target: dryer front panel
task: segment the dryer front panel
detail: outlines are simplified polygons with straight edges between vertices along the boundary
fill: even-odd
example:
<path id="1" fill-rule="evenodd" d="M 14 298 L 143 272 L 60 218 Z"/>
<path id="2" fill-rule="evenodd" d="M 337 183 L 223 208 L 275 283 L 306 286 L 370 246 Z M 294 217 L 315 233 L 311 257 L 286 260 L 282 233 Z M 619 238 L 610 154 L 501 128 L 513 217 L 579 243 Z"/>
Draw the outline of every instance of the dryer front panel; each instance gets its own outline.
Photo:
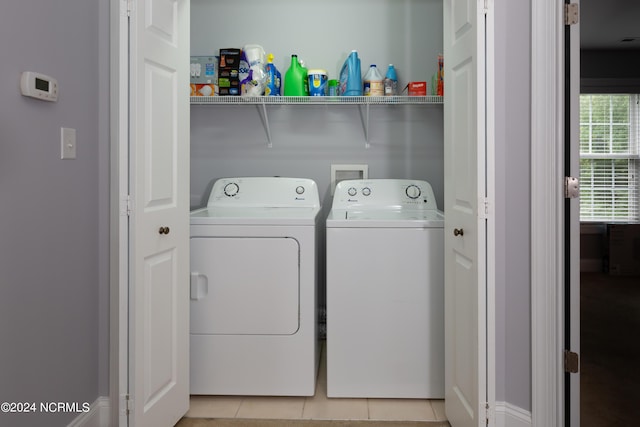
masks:
<path id="1" fill-rule="evenodd" d="M 297 240 L 285 237 L 196 237 L 191 239 L 191 334 L 240 335 L 292 335 L 299 329 L 299 259 L 300 248 Z"/>

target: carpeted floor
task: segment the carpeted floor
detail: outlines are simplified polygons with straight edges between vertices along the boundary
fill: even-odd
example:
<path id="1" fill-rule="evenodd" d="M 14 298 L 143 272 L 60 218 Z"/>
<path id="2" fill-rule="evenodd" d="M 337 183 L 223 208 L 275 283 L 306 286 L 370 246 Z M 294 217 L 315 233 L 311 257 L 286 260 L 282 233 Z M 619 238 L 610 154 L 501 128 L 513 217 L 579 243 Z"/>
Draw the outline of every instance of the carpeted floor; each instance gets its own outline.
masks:
<path id="1" fill-rule="evenodd" d="M 640 418 L 640 311 L 640 277 L 631 277 L 611 276 L 599 273 L 581 273 L 581 341 L 580 362 L 581 388 L 581 427 L 617 427 L 637 425 Z"/>
<path id="2" fill-rule="evenodd" d="M 336 420 L 291 420 L 269 419 L 207 419 L 183 418 L 175 427 L 450 427 L 449 422 L 435 421 L 374 421 L 370 420 L 360 421 Z"/>

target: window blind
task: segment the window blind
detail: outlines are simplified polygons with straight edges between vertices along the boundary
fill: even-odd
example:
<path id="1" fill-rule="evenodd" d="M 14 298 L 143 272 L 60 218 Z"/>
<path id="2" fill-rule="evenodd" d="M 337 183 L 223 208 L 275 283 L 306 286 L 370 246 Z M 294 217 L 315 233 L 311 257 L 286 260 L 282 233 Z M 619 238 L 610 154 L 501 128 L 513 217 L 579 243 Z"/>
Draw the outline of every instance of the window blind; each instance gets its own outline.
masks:
<path id="1" fill-rule="evenodd" d="M 640 194 L 640 182 L 638 174 L 640 170 L 640 109 L 638 95 L 589 94 L 580 96 L 580 213 L 581 221 L 611 222 L 638 222 L 640 218 L 639 204 Z"/>

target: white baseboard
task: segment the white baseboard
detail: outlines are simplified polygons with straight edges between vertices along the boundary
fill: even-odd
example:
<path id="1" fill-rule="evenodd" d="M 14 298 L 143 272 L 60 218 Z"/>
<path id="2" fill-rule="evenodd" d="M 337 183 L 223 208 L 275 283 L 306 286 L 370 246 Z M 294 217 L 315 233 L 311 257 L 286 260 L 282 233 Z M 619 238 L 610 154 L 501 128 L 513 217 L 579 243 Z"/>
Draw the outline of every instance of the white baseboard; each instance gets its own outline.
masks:
<path id="1" fill-rule="evenodd" d="M 507 402 L 496 402 L 495 417 L 495 427 L 532 427 L 532 416 L 530 411 L 527 411 L 520 408 Z"/>
<path id="2" fill-rule="evenodd" d="M 81 414 L 72 421 L 67 427 L 109 427 L 110 405 L 109 397 L 98 397 L 91 405 L 90 409 L 88 412 Z"/>

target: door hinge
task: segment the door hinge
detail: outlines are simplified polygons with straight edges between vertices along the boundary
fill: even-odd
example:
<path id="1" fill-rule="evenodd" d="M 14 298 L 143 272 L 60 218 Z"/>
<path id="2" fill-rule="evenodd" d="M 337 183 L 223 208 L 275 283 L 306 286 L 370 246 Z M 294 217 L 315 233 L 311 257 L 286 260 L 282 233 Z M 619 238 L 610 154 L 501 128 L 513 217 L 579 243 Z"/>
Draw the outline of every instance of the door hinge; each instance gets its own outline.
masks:
<path id="1" fill-rule="evenodd" d="M 485 402 L 485 418 L 486 424 L 487 426 L 492 425 L 493 415 L 490 404 L 487 402 Z"/>
<path id="2" fill-rule="evenodd" d="M 478 217 L 481 219 L 487 219 L 490 213 L 490 206 L 489 201 L 488 199 L 484 197 L 480 197 L 478 200 Z"/>
<path id="3" fill-rule="evenodd" d="M 489 6 L 488 5 L 489 0 L 484 0 L 483 5 L 483 11 L 484 15 L 487 15 Z"/>
<path id="4" fill-rule="evenodd" d="M 126 8 L 125 13 L 126 11 L 126 16 L 129 17 L 131 16 L 132 4 L 133 0 L 124 0 L 126 4 Z"/>
<path id="5" fill-rule="evenodd" d="M 565 194 L 565 198 L 571 199 L 575 198 L 579 198 L 580 192 L 579 183 L 579 179 L 574 177 L 565 177 L 564 190 Z"/>
<path id="6" fill-rule="evenodd" d="M 132 212 L 132 205 L 131 196 L 127 195 L 121 199 L 121 208 L 120 215 L 123 216 L 130 216 Z"/>
<path id="7" fill-rule="evenodd" d="M 570 373 L 579 373 L 579 357 L 577 353 L 568 350 L 564 350 L 564 364 L 565 372 Z"/>
<path id="8" fill-rule="evenodd" d="M 579 3 L 569 3 L 564 5 L 564 19 L 565 25 L 573 25 L 579 23 Z"/>
<path id="9" fill-rule="evenodd" d="M 122 410 L 124 414 L 128 416 L 133 410 L 133 400 L 130 396 L 129 394 L 125 394 L 123 395 L 122 396 Z"/>

